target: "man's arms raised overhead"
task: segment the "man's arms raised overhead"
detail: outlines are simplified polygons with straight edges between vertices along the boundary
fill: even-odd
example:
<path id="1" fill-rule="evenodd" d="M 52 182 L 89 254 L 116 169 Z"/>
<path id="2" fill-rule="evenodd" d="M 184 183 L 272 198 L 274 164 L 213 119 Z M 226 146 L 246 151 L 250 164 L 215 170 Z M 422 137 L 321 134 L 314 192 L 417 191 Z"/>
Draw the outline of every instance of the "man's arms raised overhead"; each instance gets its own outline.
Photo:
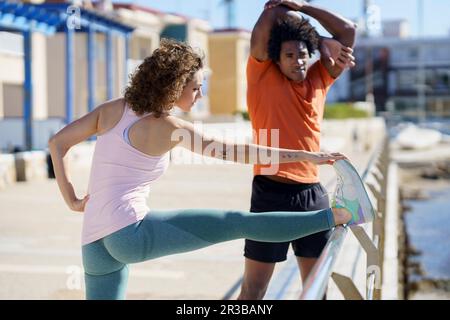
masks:
<path id="1" fill-rule="evenodd" d="M 336 78 L 348 67 L 352 67 L 355 65 L 354 60 L 355 60 L 352 54 L 356 36 L 356 25 L 349 20 L 337 14 L 316 6 L 304 3 L 301 8 L 301 12 L 315 19 L 332 35 L 333 39 L 322 38 L 321 44 L 319 48 L 321 55 L 321 60 L 327 70 L 332 77 Z"/>
<path id="2" fill-rule="evenodd" d="M 251 37 L 251 50 L 250 54 L 259 61 L 265 61 L 269 59 L 268 49 L 268 45 L 270 37 L 271 29 L 278 19 L 286 15 L 290 15 L 295 16 L 299 19 L 301 19 L 301 16 L 287 7 L 283 6 L 276 6 L 267 8 L 263 11 L 253 29 Z"/>
<path id="3" fill-rule="evenodd" d="M 356 35 L 356 25 L 348 19 L 327 10 L 302 1 L 286 0 L 271 0 L 266 3 L 265 8 L 254 28 L 252 33 L 251 46 L 251 55 L 259 61 L 264 61 L 269 59 L 268 52 L 268 44 L 272 27 L 276 21 L 286 15 L 291 15 L 296 16 L 301 20 L 301 16 L 294 11 L 301 12 L 315 19 L 332 35 L 333 39 L 322 38 L 319 50 L 321 54 L 321 60 L 332 77 L 337 78 L 345 68 L 354 66 L 354 58 L 352 54 Z"/>

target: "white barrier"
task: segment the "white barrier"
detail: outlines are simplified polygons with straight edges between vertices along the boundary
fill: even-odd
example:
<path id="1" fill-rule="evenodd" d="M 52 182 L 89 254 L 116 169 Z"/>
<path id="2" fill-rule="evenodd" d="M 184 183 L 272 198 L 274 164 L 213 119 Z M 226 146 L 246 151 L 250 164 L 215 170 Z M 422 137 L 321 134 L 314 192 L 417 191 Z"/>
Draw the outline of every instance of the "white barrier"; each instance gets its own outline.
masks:
<path id="1" fill-rule="evenodd" d="M 9 185 L 10 185 L 16 181 L 16 175 L 15 160 L 13 155 L 9 154 L 0 154 L 0 190 L 4 189 Z"/>
<path id="2" fill-rule="evenodd" d="M 48 177 L 47 164 L 47 153 L 43 151 L 32 151 L 28 152 L 20 152 L 14 154 L 15 160 L 15 164 L 17 177 L 17 181 L 28 181 L 38 179 L 44 179 Z"/>

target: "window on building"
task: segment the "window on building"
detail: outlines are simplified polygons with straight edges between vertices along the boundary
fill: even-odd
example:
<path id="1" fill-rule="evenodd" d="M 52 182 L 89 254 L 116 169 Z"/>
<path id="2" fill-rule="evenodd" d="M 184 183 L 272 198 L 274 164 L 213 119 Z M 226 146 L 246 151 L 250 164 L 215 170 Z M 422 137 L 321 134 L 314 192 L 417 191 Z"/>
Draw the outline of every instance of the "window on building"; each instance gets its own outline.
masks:
<path id="1" fill-rule="evenodd" d="M 396 77 L 397 83 L 396 87 L 397 91 L 413 91 L 417 90 L 417 70 L 399 70 L 397 71 L 397 75 Z"/>
<path id="2" fill-rule="evenodd" d="M 441 69 L 437 69 L 427 70 L 426 77 L 426 85 L 428 86 L 430 94 L 441 95 L 450 95 L 450 86 L 449 82 L 450 72 L 450 68 L 446 69 Z"/>
<path id="3" fill-rule="evenodd" d="M 419 47 L 416 47 L 408 49 L 408 58 L 411 60 L 417 61 L 419 57 Z"/>
<path id="4" fill-rule="evenodd" d="M 13 33 L 9 32 L 0 32 L 0 52 L 3 52 L 17 54 L 22 54 L 24 53 L 23 48 L 23 36 L 20 34 Z"/>
<path id="5" fill-rule="evenodd" d="M 4 116 L 5 118 L 12 117 L 23 117 L 23 86 L 19 84 L 13 84 L 3 83 L 3 96 Z"/>

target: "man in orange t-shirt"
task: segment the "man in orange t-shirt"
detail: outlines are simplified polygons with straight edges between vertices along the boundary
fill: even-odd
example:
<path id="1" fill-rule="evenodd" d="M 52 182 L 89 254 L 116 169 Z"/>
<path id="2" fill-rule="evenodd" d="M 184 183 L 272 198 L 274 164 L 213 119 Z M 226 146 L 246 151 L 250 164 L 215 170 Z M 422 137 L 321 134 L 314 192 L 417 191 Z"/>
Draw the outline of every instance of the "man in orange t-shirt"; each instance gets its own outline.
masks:
<path id="1" fill-rule="evenodd" d="M 247 67 L 247 96 L 248 110 L 255 134 L 253 142 L 290 149 L 300 149 L 316 152 L 320 151 L 320 135 L 326 97 L 329 88 L 345 68 L 354 66 L 353 47 L 355 39 L 355 24 L 331 12 L 303 2 L 286 0 L 273 0 L 268 2 L 253 30 L 251 40 L 251 52 Z M 252 189 L 251 212 L 283 211 L 307 211 L 324 209 L 330 206 L 327 192 L 320 183 L 316 166 L 308 161 L 276 165 L 255 165 Z M 276 263 L 286 260 L 289 243 L 272 243 L 252 241 L 247 239 L 245 245 L 245 271 L 239 299 L 263 299 Z M 328 240 L 327 231 L 292 241 L 292 247 L 297 258 L 302 280 L 306 279 Z M 297 12 L 301 12 L 316 19 L 334 38 L 321 38 L 307 20 L 302 18 Z M 307 69 L 308 60 L 318 48 L 321 58 Z"/>

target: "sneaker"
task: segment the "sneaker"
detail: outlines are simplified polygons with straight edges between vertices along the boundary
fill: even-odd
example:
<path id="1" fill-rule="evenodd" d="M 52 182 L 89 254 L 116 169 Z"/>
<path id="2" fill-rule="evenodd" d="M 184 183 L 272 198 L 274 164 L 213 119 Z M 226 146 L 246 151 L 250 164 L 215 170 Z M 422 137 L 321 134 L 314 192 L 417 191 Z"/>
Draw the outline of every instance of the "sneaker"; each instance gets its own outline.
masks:
<path id="1" fill-rule="evenodd" d="M 351 163 L 346 160 L 339 160 L 334 162 L 333 166 L 337 175 L 337 186 L 332 201 L 332 207 L 347 209 L 352 215 L 352 219 L 346 225 L 357 225 L 369 222 L 374 220 L 375 212 L 366 191 L 364 184 L 356 170 Z"/>

